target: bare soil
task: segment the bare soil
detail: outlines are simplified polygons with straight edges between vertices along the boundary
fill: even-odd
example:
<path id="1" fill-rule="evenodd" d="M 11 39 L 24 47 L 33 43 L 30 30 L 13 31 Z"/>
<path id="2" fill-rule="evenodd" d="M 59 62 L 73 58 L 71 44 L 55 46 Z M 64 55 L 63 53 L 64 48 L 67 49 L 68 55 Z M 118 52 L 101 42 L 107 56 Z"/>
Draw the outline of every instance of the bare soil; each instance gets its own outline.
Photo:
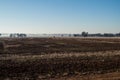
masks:
<path id="1" fill-rule="evenodd" d="M 12 80 L 27 80 L 25 79 L 32 80 L 120 80 L 119 73 L 120 75 L 120 38 L 1 38 L 0 40 L 5 42 L 5 50 L 1 52 L 0 53 L 0 80 L 7 80 L 5 79 Z"/>

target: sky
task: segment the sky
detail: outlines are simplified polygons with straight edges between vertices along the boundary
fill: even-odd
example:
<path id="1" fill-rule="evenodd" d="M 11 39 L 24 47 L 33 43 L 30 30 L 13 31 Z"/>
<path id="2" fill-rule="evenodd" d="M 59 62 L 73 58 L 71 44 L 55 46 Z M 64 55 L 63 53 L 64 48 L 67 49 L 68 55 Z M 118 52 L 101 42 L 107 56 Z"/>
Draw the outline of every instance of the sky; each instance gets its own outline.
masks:
<path id="1" fill-rule="evenodd" d="M 81 33 L 82 31 L 86 31 L 90 33 L 116 33 L 120 32 L 120 0 L 0 0 L 0 33 L 45 33 L 49 34 L 60 33 L 69 33 L 67 34 Z"/>

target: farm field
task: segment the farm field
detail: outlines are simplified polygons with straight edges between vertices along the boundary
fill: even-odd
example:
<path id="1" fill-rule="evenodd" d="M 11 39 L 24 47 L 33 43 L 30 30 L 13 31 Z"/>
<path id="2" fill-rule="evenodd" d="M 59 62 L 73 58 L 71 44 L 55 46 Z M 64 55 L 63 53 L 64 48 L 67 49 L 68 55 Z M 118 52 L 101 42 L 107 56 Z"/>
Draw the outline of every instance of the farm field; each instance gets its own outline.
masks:
<path id="1" fill-rule="evenodd" d="M 4 42 L 4 50 L 0 52 L 0 80 L 120 80 L 120 38 L 1 38 L 0 40 Z"/>

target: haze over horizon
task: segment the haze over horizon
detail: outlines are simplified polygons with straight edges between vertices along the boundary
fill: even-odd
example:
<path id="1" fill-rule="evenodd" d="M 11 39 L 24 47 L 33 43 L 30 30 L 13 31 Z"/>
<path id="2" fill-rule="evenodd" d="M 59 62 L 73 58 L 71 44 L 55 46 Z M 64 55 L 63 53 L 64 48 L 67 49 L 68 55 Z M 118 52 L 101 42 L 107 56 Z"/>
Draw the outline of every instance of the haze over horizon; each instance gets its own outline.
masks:
<path id="1" fill-rule="evenodd" d="M 116 33 L 120 32 L 120 0 L 0 0 L 0 33 L 44 33 L 48 34 L 57 33 L 81 33 L 82 31 L 86 31 L 90 33 Z"/>

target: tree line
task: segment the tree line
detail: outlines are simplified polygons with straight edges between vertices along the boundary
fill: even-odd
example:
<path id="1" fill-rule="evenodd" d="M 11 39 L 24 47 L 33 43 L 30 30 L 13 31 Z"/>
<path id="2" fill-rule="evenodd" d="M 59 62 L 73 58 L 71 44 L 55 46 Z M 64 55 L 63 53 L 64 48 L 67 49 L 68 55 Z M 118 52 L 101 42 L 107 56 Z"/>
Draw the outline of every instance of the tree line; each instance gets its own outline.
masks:
<path id="1" fill-rule="evenodd" d="M 100 33 L 90 34 L 87 32 L 84 31 L 80 34 L 73 34 L 74 37 L 120 37 L 120 33 L 112 34 L 114 33 L 106 33 L 102 34 Z"/>

